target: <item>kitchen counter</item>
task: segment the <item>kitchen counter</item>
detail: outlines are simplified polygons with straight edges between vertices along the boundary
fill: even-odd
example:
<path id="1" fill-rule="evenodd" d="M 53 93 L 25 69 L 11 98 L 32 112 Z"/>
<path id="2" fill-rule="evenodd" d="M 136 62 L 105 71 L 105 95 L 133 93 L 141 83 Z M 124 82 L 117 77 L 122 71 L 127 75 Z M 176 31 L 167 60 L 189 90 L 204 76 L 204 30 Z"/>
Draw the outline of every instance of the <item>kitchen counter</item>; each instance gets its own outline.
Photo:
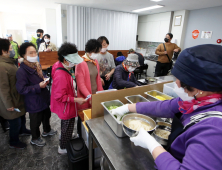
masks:
<path id="1" fill-rule="evenodd" d="M 140 170 L 144 169 L 155 170 L 154 166 L 155 164 L 153 159 L 151 155 L 148 150 L 134 145 L 130 140 L 129 137 L 120 138 L 115 135 L 114 133 L 105 121 L 103 117 L 98 117 L 100 118 L 97 118 L 86 121 L 86 124 L 89 130 L 89 164 L 90 170 L 93 170 L 93 139 L 97 145 L 101 150 L 110 167 L 114 170 Z"/>
<path id="2" fill-rule="evenodd" d="M 172 75 L 168 75 L 170 76 L 166 76 L 156 77 L 154 78 L 158 80 L 154 82 L 147 82 L 147 85 L 160 83 L 170 81 L 176 81 L 176 78 Z M 140 79 L 137 81 L 144 83 L 145 81 L 145 79 Z"/>

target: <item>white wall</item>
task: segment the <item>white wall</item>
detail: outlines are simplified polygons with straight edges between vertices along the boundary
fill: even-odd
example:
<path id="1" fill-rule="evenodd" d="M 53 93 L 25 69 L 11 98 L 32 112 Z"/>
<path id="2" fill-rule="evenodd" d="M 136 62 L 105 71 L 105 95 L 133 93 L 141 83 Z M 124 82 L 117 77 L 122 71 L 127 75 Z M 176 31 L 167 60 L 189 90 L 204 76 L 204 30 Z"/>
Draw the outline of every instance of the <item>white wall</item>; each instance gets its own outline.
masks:
<path id="1" fill-rule="evenodd" d="M 217 6 L 219 7 L 214 7 L 210 8 L 195 10 L 190 11 L 189 17 L 186 34 L 184 42 L 184 47 L 187 48 L 198 45 L 203 44 L 217 44 L 217 39 L 222 39 L 222 17 L 221 19 L 222 13 L 222 6 Z M 213 31 L 212 38 L 210 39 L 201 39 L 201 32 L 203 31 Z M 199 30 L 200 33 L 198 38 L 197 39 L 193 39 L 192 36 L 192 32 L 195 30 Z"/>
<path id="2" fill-rule="evenodd" d="M 60 47 L 63 41 L 62 38 L 62 24 L 61 9 L 61 4 L 58 4 L 56 8 L 56 26 L 57 30 L 56 28 L 57 40 L 57 47 Z"/>
<path id="3" fill-rule="evenodd" d="M 20 39 L 15 39 L 17 37 L 14 37 L 15 42 L 16 41 L 20 44 L 26 40 L 27 38 L 26 25 L 32 25 L 37 24 L 35 25 L 40 25 L 40 27 L 44 29 L 44 22 L 42 19 L 42 14 L 28 14 L 28 15 L 24 13 L 16 13 L 0 12 L 0 25 L 1 33 L 0 37 L 5 37 L 5 35 L 7 32 L 7 30 L 15 30 L 22 31 L 22 35 Z"/>
<path id="4" fill-rule="evenodd" d="M 46 29 L 44 30 L 44 34 L 49 34 L 51 38 L 50 39 L 51 42 L 57 45 L 57 34 L 56 19 L 56 10 L 54 9 L 47 8 L 45 9 L 45 13 Z"/>
<path id="5" fill-rule="evenodd" d="M 175 11 L 174 14 L 173 18 L 172 27 L 171 33 L 173 34 L 173 39 L 176 39 L 176 44 L 183 49 L 184 47 L 184 40 L 186 32 L 187 24 L 189 13 L 189 11 L 185 10 L 181 10 L 183 11 Z M 182 17 L 181 24 L 180 26 L 176 26 L 174 25 L 175 21 L 175 16 L 179 16 L 180 14 Z"/>
<path id="6" fill-rule="evenodd" d="M 165 35 L 169 32 L 171 24 L 171 12 L 165 12 L 167 13 L 162 13 L 149 15 L 139 16 L 138 21 L 138 30 L 137 28 L 138 41 L 144 41 L 159 42 L 163 42 Z"/>
<path id="7" fill-rule="evenodd" d="M 62 10 L 62 36 L 63 42 L 66 42 L 67 40 L 67 10 Z"/>

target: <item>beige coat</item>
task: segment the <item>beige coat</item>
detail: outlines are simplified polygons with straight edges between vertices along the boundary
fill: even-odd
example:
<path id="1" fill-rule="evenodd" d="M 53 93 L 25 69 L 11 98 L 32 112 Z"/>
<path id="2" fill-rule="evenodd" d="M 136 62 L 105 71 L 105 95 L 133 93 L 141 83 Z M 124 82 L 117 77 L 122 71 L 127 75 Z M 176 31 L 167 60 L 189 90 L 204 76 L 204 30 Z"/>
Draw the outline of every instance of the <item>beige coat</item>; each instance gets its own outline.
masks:
<path id="1" fill-rule="evenodd" d="M 56 44 L 54 44 L 50 42 L 49 43 L 49 44 L 46 49 L 46 45 L 44 41 L 43 43 L 41 43 L 39 48 L 39 52 L 42 52 L 48 48 L 52 50 L 50 51 L 57 51 L 57 49 L 55 45 Z"/>
<path id="2" fill-rule="evenodd" d="M 17 68 L 14 64 L 14 59 L 8 58 L 1 56 L 0 57 L 0 116 L 4 118 L 5 119 L 9 119 L 9 120 L 17 118 L 25 114 L 25 109 L 23 97 L 17 92 L 16 87 L 16 73 L 18 69 Z M 21 112 L 11 111 L 7 111 L 8 108 L 12 108 L 10 107 L 19 108 Z"/>

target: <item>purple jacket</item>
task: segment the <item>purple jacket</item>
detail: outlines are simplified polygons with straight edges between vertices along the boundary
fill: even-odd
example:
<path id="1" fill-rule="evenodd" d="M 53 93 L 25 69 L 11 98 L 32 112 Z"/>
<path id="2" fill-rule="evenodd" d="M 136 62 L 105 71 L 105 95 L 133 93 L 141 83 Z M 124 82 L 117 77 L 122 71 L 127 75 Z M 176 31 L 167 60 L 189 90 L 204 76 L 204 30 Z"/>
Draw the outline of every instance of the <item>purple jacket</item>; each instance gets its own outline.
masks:
<path id="1" fill-rule="evenodd" d="M 44 80 L 42 79 L 38 76 L 37 71 L 29 67 L 23 63 L 21 63 L 20 67 L 17 72 L 16 75 L 17 80 L 16 84 L 16 88 L 19 93 L 24 96 L 25 102 L 26 111 L 30 113 L 36 113 L 44 110 L 49 107 L 50 103 L 50 94 L 47 88 L 42 89 L 38 84 Z"/>
<path id="2" fill-rule="evenodd" d="M 194 125 L 187 130 L 175 139 L 171 146 L 172 156 L 169 152 L 165 152 L 161 154 L 156 158 L 155 162 L 159 170 L 169 170 L 190 169 L 200 170 L 205 169 L 216 170 L 221 169 L 222 165 L 222 118 L 208 118 Z M 153 102 L 137 103 L 136 106 L 137 112 L 143 114 L 150 116 L 173 118 L 175 113 L 179 112 L 178 101 L 182 99 L 177 98 L 167 101 L 159 101 Z M 216 103 L 200 107 L 191 114 L 184 114 L 181 118 L 181 122 L 185 125 L 190 122 L 190 117 L 199 113 L 203 113 L 209 111 L 217 111 L 222 112 L 222 101 L 215 102 Z M 177 159 L 183 160 L 181 164 Z"/>

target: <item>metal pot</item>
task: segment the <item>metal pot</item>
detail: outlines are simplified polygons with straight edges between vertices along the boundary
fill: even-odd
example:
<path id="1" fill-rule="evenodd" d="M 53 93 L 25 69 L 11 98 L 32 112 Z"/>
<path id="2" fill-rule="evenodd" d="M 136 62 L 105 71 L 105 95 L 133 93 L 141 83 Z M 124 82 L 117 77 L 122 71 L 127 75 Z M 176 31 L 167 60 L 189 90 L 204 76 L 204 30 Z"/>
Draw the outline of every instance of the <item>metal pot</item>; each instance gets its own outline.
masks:
<path id="1" fill-rule="evenodd" d="M 125 125 L 125 122 L 130 119 L 133 120 L 140 120 L 150 124 L 152 126 L 152 130 L 148 131 L 147 132 L 151 134 L 153 134 L 151 133 L 155 130 L 156 126 L 156 123 L 151 117 L 140 114 L 134 113 L 126 115 L 122 118 L 122 126 L 123 130 L 126 134 L 126 135 L 130 137 L 134 137 L 138 135 L 139 131 L 134 131 L 136 130 L 131 129 Z"/>
<path id="2" fill-rule="evenodd" d="M 157 129 L 162 129 L 163 131 L 166 127 L 168 130 L 171 130 L 171 124 L 170 123 L 162 122 L 157 122 L 157 125 L 155 130 L 153 134 L 152 133 L 153 136 L 157 141 L 158 142 L 162 145 L 165 146 L 167 145 L 168 140 L 161 137 L 157 135 L 155 134 L 157 133 L 155 133 Z"/>

